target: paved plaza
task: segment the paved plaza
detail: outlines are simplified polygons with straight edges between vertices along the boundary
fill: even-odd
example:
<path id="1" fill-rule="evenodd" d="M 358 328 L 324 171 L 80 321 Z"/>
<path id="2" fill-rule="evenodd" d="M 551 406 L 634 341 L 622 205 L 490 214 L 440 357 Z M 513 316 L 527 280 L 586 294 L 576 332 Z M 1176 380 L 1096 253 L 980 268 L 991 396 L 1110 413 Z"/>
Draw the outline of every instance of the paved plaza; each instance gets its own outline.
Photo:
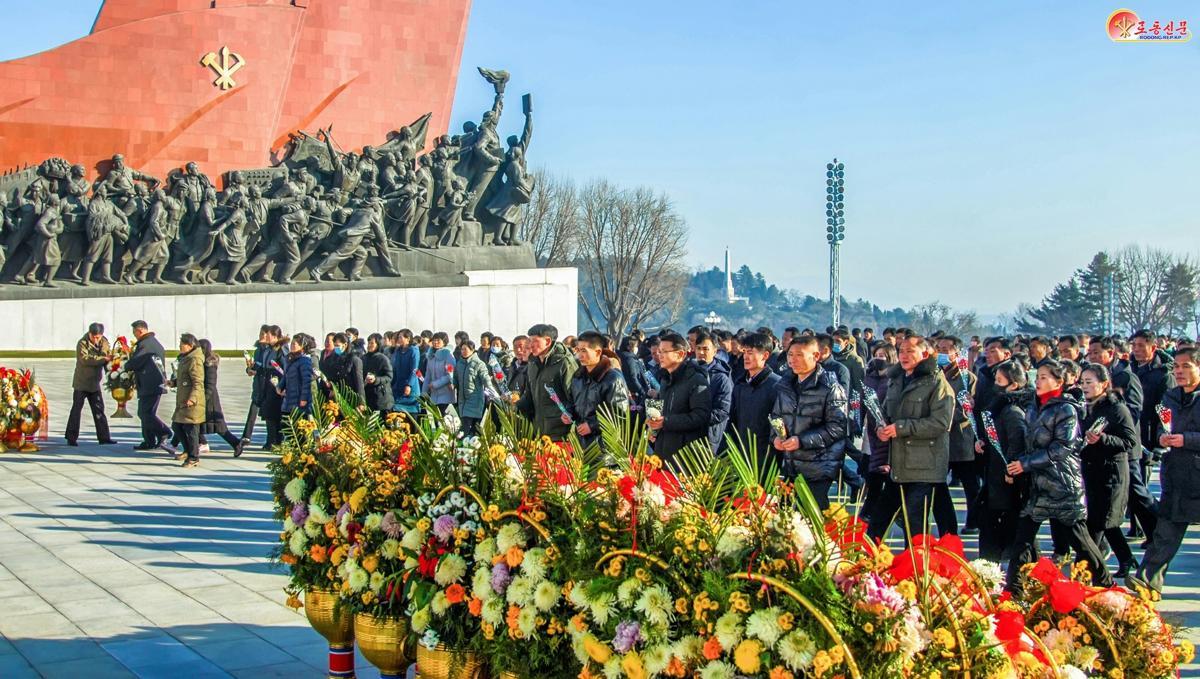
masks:
<path id="1" fill-rule="evenodd" d="M 272 516 L 266 455 L 253 449 L 236 461 L 220 439 L 198 468 L 185 470 L 163 452 L 134 452 L 132 447 L 140 438 L 136 419 L 110 420 L 120 446 L 96 446 L 87 410 L 79 448 L 66 447 L 61 438 L 70 402 L 71 360 L 3 360 L 3 366 L 34 368 L 51 401 L 51 438 L 37 454 L 0 454 L 0 678 L 49 677 L 322 677 L 326 663 L 326 647 L 304 618 L 284 605 L 285 576 L 266 559 L 279 533 Z M 1194 530 L 1173 566 L 1161 609 L 1170 622 L 1189 626 L 1185 636 L 1200 643 L 1200 530 Z M 237 358 L 227 359 L 220 374 L 221 399 L 230 422 L 242 419 L 248 407 L 248 381 Z M 379 677 L 360 656 L 357 662 L 360 677 Z M 168 421 L 174 396 L 167 396 L 160 414 Z M 1200 665 L 1191 665 L 1183 675 L 1200 677 Z"/>

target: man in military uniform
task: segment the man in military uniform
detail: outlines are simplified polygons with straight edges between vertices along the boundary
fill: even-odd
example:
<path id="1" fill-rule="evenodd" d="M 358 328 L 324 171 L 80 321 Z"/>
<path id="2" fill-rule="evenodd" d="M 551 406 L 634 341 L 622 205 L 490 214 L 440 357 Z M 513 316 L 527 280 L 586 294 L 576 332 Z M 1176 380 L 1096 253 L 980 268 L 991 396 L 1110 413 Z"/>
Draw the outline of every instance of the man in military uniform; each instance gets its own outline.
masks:
<path id="1" fill-rule="evenodd" d="M 114 240 L 124 243 L 128 238 L 129 233 L 127 220 L 123 212 L 113 203 L 107 199 L 108 189 L 103 185 L 98 188 L 89 206 L 86 227 L 89 245 L 81 277 L 80 285 L 86 286 L 90 284 L 91 275 L 95 266 L 101 263 L 100 282 L 107 284 L 117 283 L 111 276 L 114 256 Z"/>
<path id="2" fill-rule="evenodd" d="M 314 282 L 319 282 L 326 273 L 348 259 L 354 258 L 349 280 L 356 281 L 362 279 L 361 274 L 370 252 L 365 245 L 374 239 L 373 245 L 383 267 L 390 275 L 399 275 L 390 262 L 390 257 L 387 253 L 387 242 L 382 223 L 382 200 L 376 196 L 367 199 L 364 205 L 354 211 L 338 235 L 340 241 L 335 251 L 326 256 L 322 262 L 308 272 Z"/>
<path id="3" fill-rule="evenodd" d="M 97 181 L 97 189 L 101 186 L 106 188 L 109 198 L 119 207 L 123 208 L 133 194 L 135 181 L 143 181 L 153 185 L 159 184 L 157 179 L 126 166 L 123 155 L 115 154 L 112 158 L 110 171 L 102 180 Z"/>

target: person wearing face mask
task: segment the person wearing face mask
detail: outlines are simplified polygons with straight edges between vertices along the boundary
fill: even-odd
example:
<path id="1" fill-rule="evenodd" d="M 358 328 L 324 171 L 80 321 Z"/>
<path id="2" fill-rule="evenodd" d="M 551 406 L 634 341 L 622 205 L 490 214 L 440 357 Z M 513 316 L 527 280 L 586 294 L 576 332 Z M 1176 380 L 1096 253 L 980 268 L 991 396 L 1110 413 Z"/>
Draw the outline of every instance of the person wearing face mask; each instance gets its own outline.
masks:
<path id="1" fill-rule="evenodd" d="M 1026 372 L 1014 362 L 1006 361 L 992 367 L 996 393 L 988 410 L 995 426 L 998 449 L 987 439 L 976 442 L 976 449 L 984 458 L 984 481 L 979 502 L 979 557 L 998 563 L 1011 559 L 1018 519 L 1028 494 L 1028 476 L 1016 480 L 1007 473 L 1007 460 L 1018 459 L 1026 453 L 1026 414 L 1034 397 L 1034 390 L 1028 386 Z"/>
<path id="2" fill-rule="evenodd" d="M 863 407 L 864 442 L 867 447 L 867 467 L 862 504 L 859 514 L 867 520 L 873 515 L 874 509 L 888 481 L 890 471 L 889 458 L 889 445 L 878 437 L 876 430 L 884 424 L 877 420 Z M 869 388 L 875 392 L 880 404 L 886 402 L 888 386 L 888 373 L 897 362 L 897 353 L 894 346 L 879 342 L 873 352 L 873 359 L 865 366 L 864 381 L 864 389 Z"/>
<path id="3" fill-rule="evenodd" d="M 1086 445 L 1081 452 L 1082 474 L 1086 499 L 1088 529 L 1098 546 L 1105 538 L 1118 560 L 1119 567 L 1114 577 L 1124 578 L 1136 564 L 1121 527 L 1125 516 L 1129 490 L 1128 454 L 1139 444 L 1138 434 L 1127 406 L 1112 390 L 1110 376 L 1106 367 L 1098 365 L 1090 365 L 1082 372 L 1080 383 L 1086 405 L 1086 415 L 1081 425 Z"/>
<path id="4" fill-rule="evenodd" d="M 332 386 L 342 389 L 348 395 L 356 395 L 359 403 L 365 407 L 366 401 L 365 386 L 362 363 L 358 355 L 351 352 L 349 339 L 345 333 L 336 333 L 333 338 L 333 346 L 332 353 L 322 361 L 321 370 Z"/>
<path id="5" fill-rule="evenodd" d="M 965 534 L 973 534 L 978 532 L 977 500 L 981 485 L 980 470 L 976 460 L 975 437 L 959 395 L 965 390 L 967 401 L 973 400 L 977 378 L 969 372 L 961 371 L 957 364 L 961 349 L 961 340 L 953 336 L 945 336 L 936 340 L 937 362 L 952 391 L 956 394 L 953 419 L 949 433 L 950 471 L 953 479 L 963 487 L 967 507 Z M 934 499 L 934 515 L 940 534 L 957 533 L 958 521 L 948 485 L 938 485 Z"/>
<path id="6" fill-rule="evenodd" d="M 1013 553 L 1008 566 L 1006 589 L 1017 594 L 1023 589 L 1021 567 L 1035 560 L 1037 553 L 1037 535 L 1043 522 L 1048 521 L 1068 540 L 1078 559 L 1087 562 L 1095 586 L 1110 587 L 1113 582 L 1085 521 L 1084 494 L 1079 453 L 1084 443 L 1079 429 L 1080 404 L 1062 393 L 1065 385 L 1062 365 L 1051 360 L 1038 369 L 1036 387 L 1037 398 L 1027 413 L 1027 452 L 1019 457 L 1011 459 L 1005 471 L 1015 478 L 1029 473 L 1030 496 L 1018 519 Z"/>
<path id="7" fill-rule="evenodd" d="M 1160 472 L 1163 492 L 1159 506 L 1158 522 L 1149 547 L 1145 553 L 1142 565 L 1136 575 L 1131 575 L 1126 579 L 1131 588 L 1142 588 L 1161 593 L 1167 569 L 1180 547 L 1189 525 L 1200 522 L 1200 401 L 1197 390 L 1200 386 L 1200 362 L 1197 357 L 1200 349 L 1177 349 L 1174 357 L 1173 376 L 1177 386 L 1167 390 L 1163 396 L 1162 404 L 1170 413 L 1170 431 L 1160 434 L 1158 444 L 1167 449 Z"/>

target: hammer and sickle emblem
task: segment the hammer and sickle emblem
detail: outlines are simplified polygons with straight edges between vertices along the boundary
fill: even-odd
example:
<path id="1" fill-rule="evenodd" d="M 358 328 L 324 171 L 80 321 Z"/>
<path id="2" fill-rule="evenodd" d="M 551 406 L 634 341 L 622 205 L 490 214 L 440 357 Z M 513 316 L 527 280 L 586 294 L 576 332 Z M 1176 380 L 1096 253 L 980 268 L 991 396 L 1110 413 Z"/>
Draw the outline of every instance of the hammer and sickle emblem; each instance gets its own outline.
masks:
<path id="1" fill-rule="evenodd" d="M 200 63 L 213 71 L 218 76 L 212 84 L 222 90 L 229 90 L 237 85 L 231 76 L 244 66 L 246 62 L 241 55 L 231 51 L 227 46 L 222 46 L 219 52 L 210 52 L 203 56 Z"/>

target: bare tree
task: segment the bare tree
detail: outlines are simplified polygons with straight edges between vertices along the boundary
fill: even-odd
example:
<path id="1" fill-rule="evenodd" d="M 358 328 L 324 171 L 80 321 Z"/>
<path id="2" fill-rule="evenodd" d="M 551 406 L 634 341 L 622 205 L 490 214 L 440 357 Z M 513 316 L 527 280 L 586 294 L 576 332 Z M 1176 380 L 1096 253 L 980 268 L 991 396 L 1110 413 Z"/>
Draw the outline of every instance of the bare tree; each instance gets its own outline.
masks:
<path id="1" fill-rule="evenodd" d="M 1157 331 L 1175 331 L 1185 328 L 1197 295 L 1197 285 L 1200 274 L 1195 264 L 1188 257 L 1178 257 L 1164 250 L 1139 246 L 1127 246 L 1114 255 L 1118 271 L 1115 280 L 1118 319 L 1131 330 L 1147 328 Z"/>
<path id="2" fill-rule="evenodd" d="M 620 337 L 634 324 L 646 324 L 658 319 L 672 320 L 681 309 L 683 292 L 688 274 L 684 264 L 688 233 L 686 223 L 675 211 L 668 198 L 647 188 L 623 190 L 601 180 L 590 183 L 579 191 L 579 234 L 576 261 L 583 274 L 585 288 L 591 294 L 581 294 L 580 299 L 584 312 L 595 328 L 603 325 L 610 336 Z"/>
<path id="3" fill-rule="evenodd" d="M 959 336 L 968 334 L 980 326 L 977 316 L 974 311 L 960 312 L 955 312 L 947 305 L 938 301 L 914 306 L 911 310 L 911 329 L 922 335 L 927 336 L 935 331 L 940 330 L 948 334 Z"/>
<path id="4" fill-rule="evenodd" d="M 530 202 L 527 207 L 520 228 L 520 238 L 531 244 L 538 265 L 548 267 L 569 266 L 573 258 L 579 231 L 578 190 L 571 180 L 550 174 L 543 170 L 539 170 Z"/>

